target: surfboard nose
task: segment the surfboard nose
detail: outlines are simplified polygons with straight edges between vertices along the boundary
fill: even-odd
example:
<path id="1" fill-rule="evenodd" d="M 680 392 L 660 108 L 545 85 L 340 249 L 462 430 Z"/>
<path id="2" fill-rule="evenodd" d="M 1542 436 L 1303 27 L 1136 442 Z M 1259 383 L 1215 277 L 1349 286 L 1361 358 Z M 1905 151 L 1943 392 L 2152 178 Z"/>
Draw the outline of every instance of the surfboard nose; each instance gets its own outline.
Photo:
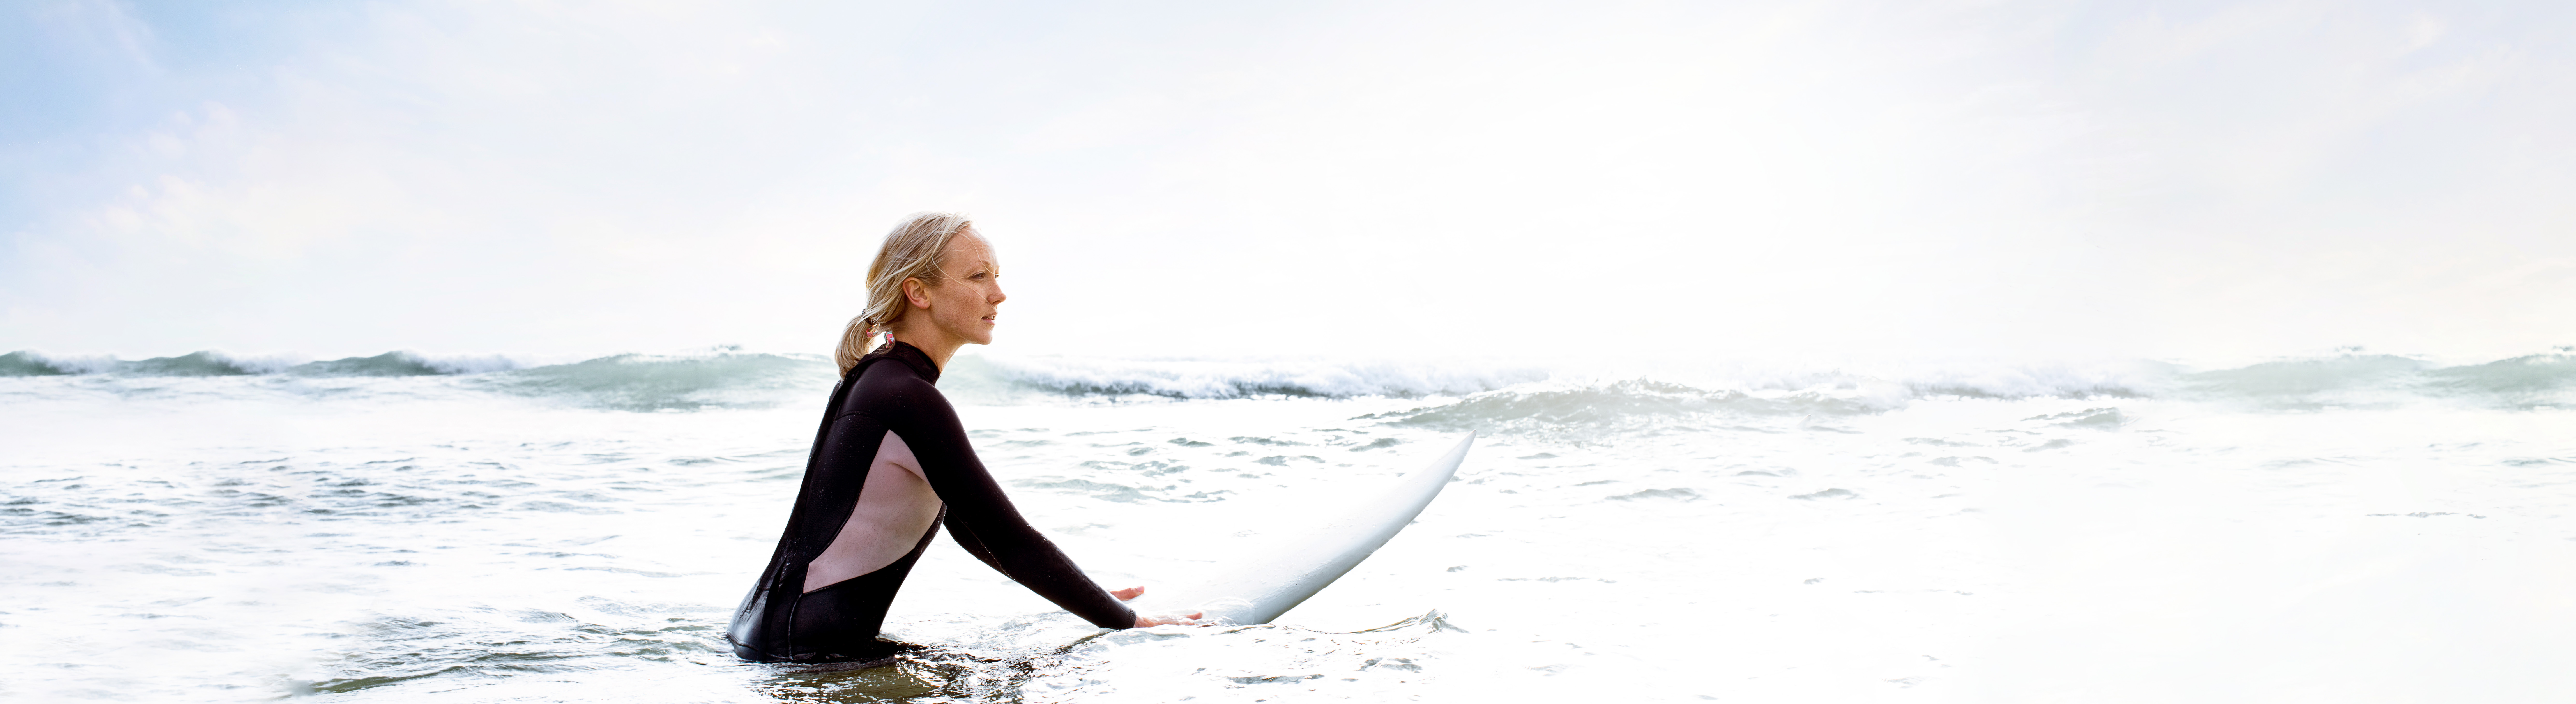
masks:
<path id="1" fill-rule="evenodd" d="M 1423 468 L 1401 477 L 1327 521 L 1303 529 L 1278 531 L 1274 534 L 1292 536 L 1288 541 L 1244 552 L 1240 563 L 1219 571 L 1222 576 L 1195 586 L 1173 591 L 1173 602 L 1206 612 L 1205 621 L 1243 625 L 1269 623 L 1335 581 L 1380 548 L 1417 517 L 1452 479 L 1473 445 L 1475 435 L 1471 431 Z"/>

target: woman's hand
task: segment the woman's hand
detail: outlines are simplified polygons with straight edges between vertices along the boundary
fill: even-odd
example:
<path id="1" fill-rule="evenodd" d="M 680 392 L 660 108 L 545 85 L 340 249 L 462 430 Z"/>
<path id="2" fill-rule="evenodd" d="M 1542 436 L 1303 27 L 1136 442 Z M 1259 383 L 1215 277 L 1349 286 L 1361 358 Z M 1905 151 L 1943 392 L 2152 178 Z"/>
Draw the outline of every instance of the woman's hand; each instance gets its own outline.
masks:
<path id="1" fill-rule="evenodd" d="M 1134 628 L 1146 628 L 1159 625 L 1204 625 L 1197 622 L 1205 613 L 1193 611 L 1185 615 L 1138 615 Z M 1111 595 L 1122 601 L 1132 600 L 1142 595 L 1146 588 L 1140 585 L 1111 591 Z"/>
<path id="2" fill-rule="evenodd" d="M 1159 625 L 1207 625 L 1199 622 L 1204 613 L 1195 611 L 1184 615 L 1158 615 L 1154 616 L 1138 615 L 1134 628 L 1147 628 Z"/>

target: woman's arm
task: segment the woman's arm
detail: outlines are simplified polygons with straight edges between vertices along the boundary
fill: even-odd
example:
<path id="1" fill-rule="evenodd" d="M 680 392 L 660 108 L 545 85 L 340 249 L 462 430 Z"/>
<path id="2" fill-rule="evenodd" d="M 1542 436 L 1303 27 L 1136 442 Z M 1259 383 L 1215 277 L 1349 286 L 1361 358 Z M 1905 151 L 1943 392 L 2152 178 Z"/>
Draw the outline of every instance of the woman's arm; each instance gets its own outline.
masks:
<path id="1" fill-rule="evenodd" d="M 875 396 L 903 408 L 869 409 L 912 449 L 928 482 L 948 507 L 946 523 L 957 541 L 982 561 L 1068 611 L 1104 628 L 1132 628 L 1139 622 L 1135 614 L 1095 582 L 1023 518 L 975 454 L 952 407 L 925 382 L 911 379 L 919 388 Z"/>
<path id="2" fill-rule="evenodd" d="M 974 533 L 971 526 L 957 521 L 952 518 L 943 518 L 952 537 L 957 543 L 980 561 L 997 571 L 1007 573 L 1007 569 L 994 557 L 992 553 Z"/>
<path id="3" fill-rule="evenodd" d="M 999 571 L 1008 572 L 975 535 L 971 527 L 951 521 L 948 525 L 951 535 L 958 543 L 981 561 Z M 1185 613 L 1173 613 L 1150 615 L 1139 614 L 1132 627 L 1143 628 L 1159 625 L 1201 625 L 1198 619 L 1203 618 L 1203 611 L 1192 611 Z M 1110 591 L 1111 596 L 1120 601 L 1131 601 L 1141 596 L 1145 591 L 1144 586 L 1133 586 Z"/>

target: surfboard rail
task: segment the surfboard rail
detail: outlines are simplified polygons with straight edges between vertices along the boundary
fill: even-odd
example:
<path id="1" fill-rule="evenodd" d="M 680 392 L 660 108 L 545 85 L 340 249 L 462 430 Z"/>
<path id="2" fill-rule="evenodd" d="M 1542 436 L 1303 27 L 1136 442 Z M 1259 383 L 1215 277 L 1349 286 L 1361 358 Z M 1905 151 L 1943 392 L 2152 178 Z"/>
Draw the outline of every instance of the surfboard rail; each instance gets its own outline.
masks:
<path id="1" fill-rule="evenodd" d="M 1403 476 L 1382 491 L 1355 504 L 1326 522 L 1294 531 L 1295 539 L 1264 552 L 1263 558 L 1238 565 L 1205 582 L 1171 591 L 1169 599 L 1148 598 L 1151 603 L 1180 606 L 1176 610 L 1203 610 L 1205 621 L 1241 625 L 1269 623 L 1326 587 L 1383 546 L 1420 514 L 1452 479 L 1474 443 L 1474 433 L 1467 433 L 1428 466 Z"/>

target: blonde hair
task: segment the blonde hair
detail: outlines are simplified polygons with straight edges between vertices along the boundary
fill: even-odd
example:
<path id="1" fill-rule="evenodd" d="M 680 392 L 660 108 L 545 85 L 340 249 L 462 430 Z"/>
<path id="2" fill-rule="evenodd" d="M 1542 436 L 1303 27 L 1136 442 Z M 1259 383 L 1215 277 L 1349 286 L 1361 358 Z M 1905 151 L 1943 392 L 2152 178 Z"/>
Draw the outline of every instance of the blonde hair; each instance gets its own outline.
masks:
<path id="1" fill-rule="evenodd" d="M 862 357 L 879 345 L 878 333 L 889 332 L 909 308 L 902 284 L 907 279 L 919 278 L 928 286 L 937 286 L 944 277 L 942 266 L 947 247 L 955 236 L 972 228 L 972 221 L 961 213 L 927 212 L 910 215 L 888 233 L 867 273 L 867 300 L 863 311 L 849 321 L 834 356 L 841 373 L 846 376 Z"/>

